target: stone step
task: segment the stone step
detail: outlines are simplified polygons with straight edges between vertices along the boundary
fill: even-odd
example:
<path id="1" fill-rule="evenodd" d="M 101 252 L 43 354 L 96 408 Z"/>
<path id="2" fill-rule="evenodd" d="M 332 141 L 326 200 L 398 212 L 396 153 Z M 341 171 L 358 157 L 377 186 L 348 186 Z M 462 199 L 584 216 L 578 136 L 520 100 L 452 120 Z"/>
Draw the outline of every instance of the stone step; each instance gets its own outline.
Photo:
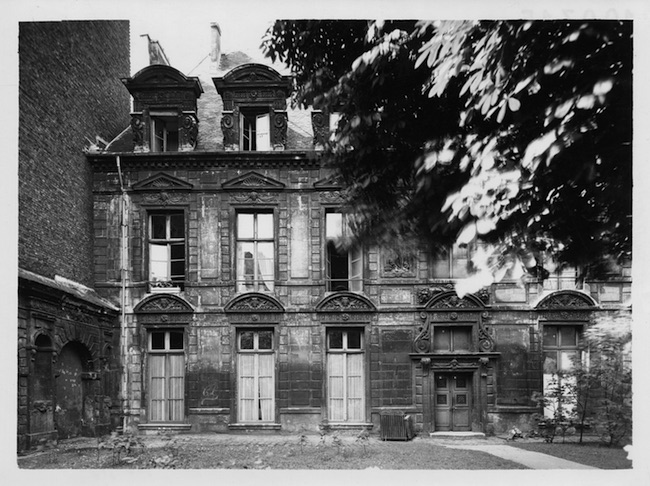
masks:
<path id="1" fill-rule="evenodd" d="M 438 431 L 429 433 L 429 437 L 437 439 L 454 439 L 458 440 L 481 439 L 486 439 L 486 435 L 484 433 L 467 431 L 468 432 L 444 431 Z"/>

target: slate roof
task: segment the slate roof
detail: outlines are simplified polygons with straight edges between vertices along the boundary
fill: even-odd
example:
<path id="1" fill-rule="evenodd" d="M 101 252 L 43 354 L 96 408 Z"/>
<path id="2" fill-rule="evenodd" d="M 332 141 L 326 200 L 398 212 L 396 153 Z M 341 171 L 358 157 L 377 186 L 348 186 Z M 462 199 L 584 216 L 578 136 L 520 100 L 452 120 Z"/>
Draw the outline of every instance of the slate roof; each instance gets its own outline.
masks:
<path id="1" fill-rule="evenodd" d="M 270 64 L 266 59 L 254 59 L 246 53 L 238 51 L 222 54 L 217 72 L 210 72 L 208 59 L 185 75 L 198 77 L 204 92 L 200 96 L 197 101 L 199 128 L 196 146 L 193 152 L 211 152 L 224 150 L 220 123 L 223 106 L 222 97 L 217 93 L 212 77 L 221 77 L 234 68 L 241 65 L 254 62 L 268 65 L 282 74 L 289 74 L 286 68 L 282 65 Z M 310 111 L 292 108 L 288 99 L 287 117 L 288 115 L 287 143 L 286 150 L 310 150 L 314 149 Z M 120 153 L 133 151 L 134 144 L 130 126 L 124 129 L 118 136 L 107 145 L 105 152 Z"/>

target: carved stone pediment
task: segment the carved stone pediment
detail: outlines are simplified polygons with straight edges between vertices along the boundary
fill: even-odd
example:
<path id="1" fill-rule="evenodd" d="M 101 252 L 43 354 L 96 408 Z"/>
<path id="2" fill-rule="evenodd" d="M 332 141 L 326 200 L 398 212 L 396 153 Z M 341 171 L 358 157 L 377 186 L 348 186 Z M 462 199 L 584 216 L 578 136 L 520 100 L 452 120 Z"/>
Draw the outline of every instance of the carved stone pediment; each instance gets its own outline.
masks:
<path id="1" fill-rule="evenodd" d="M 553 293 L 543 298 L 536 307 L 537 310 L 576 310 L 596 307 L 596 305 L 591 297 L 578 291 L 565 290 Z"/>
<path id="2" fill-rule="evenodd" d="M 450 298 L 448 296 L 442 297 L 440 296 L 446 293 L 450 296 L 455 296 L 455 284 L 452 282 L 443 282 L 417 291 L 417 299 L 420 304 L 426 304 L 429 308 L 429 302 L 434 303 L 439 299 L 446 300 Z M 470 298 L 473 302 L 477 303 L 477 307 L 481 307 L 489 304 L 490 294 L 488 289 L 480 289 L 477 293 L 470 296 L 465 296 L 464 298 Z M 436 304 L 441 308 L 447 308 L 458 307 L 461 305 L 452 305 L 446 306 L 443 302 Z M 468 307 L 472 307 L 470 304 Z"/>
<path id="3" fill-rule="evenodd" d="M 455 291 L 449 291 L 436 294 L 430 299 L 426 305 L 426 310 L 451 309 L 457 309 L 462 310 L 466 309 L 471 310 L 475 310 L 484 308 L 483 302 L 475 296 L 471 295 L 466 295 L 462 297 L 458 296 Z"/>
<path id="4" fill-rule="evenodd" d="M 338 292 L 324 298 L 317 304 L 316 309 L 317 312 L 343 312 L 347 313 L 352 312 L 373 312 L 377 309 L 370 300 L 363 296 L 350 292 Z"/>
<path id="5" fill-rule="evenodd" d="M 244 190 L 248 191 L 252 189 L 273 190 L 284 190 L 285 184 L 266 176 L 253 171 L 252 171 L 223 183 L 222 188 L 226 190 Z"/>
<path id="6" fill-rule="evenodd" d="M 192 189 L 193 185 L 185 181 L 164 173 L 160 173 L 138 182 L 133 185 L 133 190 L 140 191 L 188 191 Z"/>
<path id="7" fill-rule="evenodd" d="M 265 294 L 253 292 L 240 295 L 232 299 L 224 308 L 224 312 L 266 313 L 280 313 L 285 311 L 283 306 L 275 297 Z"/>
<path id="8" fill-rule="evenodd" d="M 341 181 L 339 176 L 335 175 L 331 175 L 331 176 L 324 178 L 314 182 L 313 186 L 317 189 L 340 190 L 342 187 Z"/>
<path id="9" fill-rule="evenodd" d="M 185 325 L 192 321 L 194 309 L 183 299 L 177 296 L 168 294 L 159 294 L 150 296 L 142 300 L 134 309 L 138 321 L 141 325 L 155 327 L 163 327 Z"/>
<path id="10" fill-rule="evenodd" d="M 139 304 L 135 306 L 134 311 L 136 314 L 155 313 L 193 313 L 193 309 L 190 304 L 180 297 L 173 295 L 164 294 L 158 295 L 150 296 L 142 300 Z"/>
<path id="11" fill-rule="evenodd" d="M 256 84 L 266 86 L 278 86 L 287 90 L 287 97 L 291 84 L 291 77 L 282 75 L 272 68 L 262 64 L 254 63 L 247 63 L 234 68 L 221 78 L 212 78 L 219 92 L 238 84 Z"/>
<path id="12" fill-rule="evenodd" d="M 182 89 L 191 90 L 197 98 L 203 91 L 200 81 L 198 77 L 188 77 L 173 67 L 164 65 L 151 65 L 144 68 L 130 78 L 122 78 L 122 81 L 132 94 L 155 85 L 159 87 Z"/>

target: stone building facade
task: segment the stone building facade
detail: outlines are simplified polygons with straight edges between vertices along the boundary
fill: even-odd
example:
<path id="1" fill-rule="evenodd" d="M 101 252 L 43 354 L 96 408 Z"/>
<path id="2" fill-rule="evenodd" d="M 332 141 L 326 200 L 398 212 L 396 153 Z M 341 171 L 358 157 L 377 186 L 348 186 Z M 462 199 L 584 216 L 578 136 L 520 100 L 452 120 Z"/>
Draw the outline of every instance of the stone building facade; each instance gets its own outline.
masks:
<path id="1" fill-rule="evenodd" d="M 94 271 L 92 171 L 83 150 L 114 138 L 128 122 L 129 98 L 118 78 L 129 73 L 129 23 L 125 21 L 61 22 L 26 22 L 19 25 L 19 145 L 18 350 L 17 444 L 19 450 L 34 447 L 47 441 L 76 436 L 102 434 L 118 426 L 121 416 L 121 404 L 119 400 L 119 309 L 93 291 Z"/>
<path id="2" fill-rule="evenodd" d="M 340 213 L 342 189 L 319 159 L 319 147 L 328 135 L 332 115 L 289 108 L 290 78 L 268 66 L 246 61 L 210 76 L 187 76 L 168 65 L 152 65 L 121 81 L 135 100 L 130 126 L 103 151 L 86 156 L 93 170 L 95 285 L 100 295 L 122 311 L 121 338 L 125 424 L 135 431 L 187 431 L 380 429 L 382 414 L 399 412 L 411 415 L 419 432 L 450 431 L 501 432 L 514 425 L 527 429 L 538 409 L 531 396 L 543 388 L 548 365 L 557 367 L 575 351 L 581 331 L 603 315 L 630 313 L 630 268 L 618 267 L 609 281 L 576 283 L 575 271 L 554 272 L 547 280 L 504 281 L 474 295 L 456 296 L 454 282 L 467 275 L 469 249 L 455 248 L 442 258 L 422 252 L 407 255 L 373 246 L 345 249 L 336 244 L 346 232 L 345 215 Z"/>

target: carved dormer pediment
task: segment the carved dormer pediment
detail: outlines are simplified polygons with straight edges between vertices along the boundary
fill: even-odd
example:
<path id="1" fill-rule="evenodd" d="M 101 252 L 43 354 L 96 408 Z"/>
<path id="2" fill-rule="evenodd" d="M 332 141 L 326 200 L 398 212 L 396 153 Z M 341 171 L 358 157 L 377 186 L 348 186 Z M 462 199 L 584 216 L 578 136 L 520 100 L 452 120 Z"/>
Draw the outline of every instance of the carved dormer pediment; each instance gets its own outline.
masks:
<path id="1" fill-rule="evenodd" d="M 132 77 L 128 78 L 122 78 L 123 83 L 137 101 L 138 95 L 146 91 L 150 91 L 153 85 L 158 89 L 171 90 L 175 92 L 190 92 L 196 100 L 203 92 L 199 77 L 188 77 L 173 67 L 164 65 L 151 65 L 142 69 Z"/>
<path id="2" fill-rule="evenodd" d="M 164 173 L 159 173 L 134 184 L 132 188 L 137 191 L 188 191 L 192 189 L 193 185 L 185 181 Z"/>
<path id="3" fill-rule="evenodd" d="M 287 109 L 287 99 L 291 96 L 292 84 L 292 77 L 282 75 L 270 67 L 261 64 L 249 63 L 234 68 L 222 77 L 213 78 L 214 85 L 223 102 L 221 122 L 225 150 L 259 151 L 282 150 L 286 149 L 288 120 Z"/>
<path id="4" fill-rule="evenodd" d="M 234 68 L 221 78 L 213 78 L 218 90 L 225 88 L 232 87 L 238 83 L 246 84 L 255 83 L 270 87 L 275 87 L 284 88 L 288 97 L 291 85 L 290 83 L 291 77 L 282 75 L 272 68 L 263 64 L 249 63 Z"/>
<path id="5" fill-rule="evenodd" d="M 260 190 L 282 190 L 286 185 L 276 180 L 253 171 L 252 171 L 225 182 L 222 184 L 222 188 L 228 190 L 253 190 L 251 189 Z"/>

